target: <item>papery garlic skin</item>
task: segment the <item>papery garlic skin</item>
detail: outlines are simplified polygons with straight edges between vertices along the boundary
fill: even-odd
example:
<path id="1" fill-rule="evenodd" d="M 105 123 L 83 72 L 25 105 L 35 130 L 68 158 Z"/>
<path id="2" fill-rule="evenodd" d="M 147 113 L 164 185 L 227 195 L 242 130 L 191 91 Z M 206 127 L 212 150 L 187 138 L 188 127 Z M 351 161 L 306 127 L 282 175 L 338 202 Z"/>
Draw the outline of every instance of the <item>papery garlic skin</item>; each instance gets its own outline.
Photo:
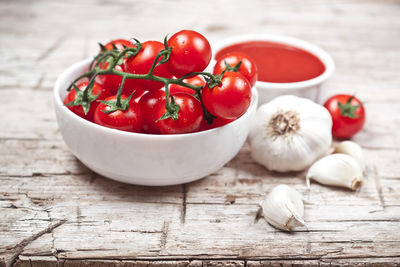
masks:
<path id="1" fill-rule="evenodd" d="M 332 153 L 339 153 L 346 154 L 352 157 L 358 162 L 360 166 L 362 171 L 365 169 L 365 157 L 362 149 L 361 146 L 356 143 L 352 141 L 343 141 L 336 146 L 334 152 Z"/>
<path id="2" fill-rule="evenodd" d="M 291 171 L 300 171 L 311 165 L 314 161 L 327 153 L 332 142 L 332 119 L 328 111 L 321 105 L 317 104 L 310 100 L 291 95 L 284 95 L 276 98 L 266 104 L 260 106 L 252 123 L 249 134 L 249 141 L 251 149 L 251 154 L 254 160 L 270 170 L 282 172 Z"/>
<path id="3" fill-rule="evenodd" d="M 312 165 L 309 170 L 306 177 L 307 185 L 309 188 L 310 184 L 310 179 L 317 181 L 319 183 L 327 185 L 345 187 L 354 190 L 358 189 L 362 185 L 363 177 L 361 168 L 356 160 L 350 156 L 345 154 L 338 153 L 327 156 L 319 160 Z"/>
<path id="4" fill-rule="evenodd" d="M 299 192 L 292 188 L 286 185 L 281 184 L 273 188 L 266 198 L 261 204 L 263 216 L 270 224 L 282 230 L 291 231 L 294 227 L 306 225 L 303 219 L 304 212 L 303 197 Z"/>

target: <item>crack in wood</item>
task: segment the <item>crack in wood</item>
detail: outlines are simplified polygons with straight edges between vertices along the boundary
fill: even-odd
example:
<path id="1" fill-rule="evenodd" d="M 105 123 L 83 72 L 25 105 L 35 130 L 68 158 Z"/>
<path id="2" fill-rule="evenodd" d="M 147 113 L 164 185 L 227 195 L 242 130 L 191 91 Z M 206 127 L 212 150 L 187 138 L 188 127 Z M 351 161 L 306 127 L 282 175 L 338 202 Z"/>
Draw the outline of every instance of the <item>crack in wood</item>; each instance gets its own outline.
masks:
<path id="1" fill-rule="evenodd" d="M 184 260 L 195 261 L 245 261 L 294 261 L 301 260 L 299 261 L 312 260 L 328 260 L 351 259 L 373 259 L 398 258 L 400 261 L 400 254 L 397 255 L 379 256 L 362 255 L 358 256 L 335 256 L 321 257 L 324 255 L 332 253 L 337 253 L 338 250 L 332 251 L 321 256 L 303 257 L 288 257 L 290 256 L 282 257 L 265 257 L 261 256 L 247 257 L 235 257 L 231 255 L 223 256 L 225 255 L 217 255 L 214 257 L 211 255 L 206 255 L 204 254 L 192 256 L 178 255 L 171 255 L 171 257 L 161 257 L 157 256 L 153 257 L 143 257 L 139 256 L 129 257 L 121 257 L 117 258 L 111 257 L 102 258 L 98 257 L 90 257 L 83 259 L 82 258 L 68 257 L 68 259 L 64 258 L 59 258 L 59 260 L 74 260 L 89 261 L 94 260 L 104 262 L 111 260 L 122 261 L 122 262 L 134 260 L 135 261 L 149 261 L 153 262 L 164 261 L 180 261 Z M 110 249 L 99 249 L 99 251 L 107 251 Z M 62 252 L 68 252 L 66 251 L 59 251 Z"/>
<path id="2" fill-rule="evenodd" d="M 46 74 L 44 72 L 40 77 L 38 81 L 35 86 L 32 87 L 32 90 L 36 90 L 40 89 L 41 86 L 45 78 Z"/>
<path id="3" fill-rule="evenodd" d="M 79 203 L 77 203 L 76 209 L 76 213 L 77 225 L 78 229 L 80 229 L 82 221 L 82 214 L 81 209 Z"/>
<path id="4" fill-rule="evenodd" d="M 372 175 L 375 182 L 376 188 L 379 198 L 380 204 L 385 211 L 386 207 L 386 206 L 383 194 L 381 185 L 379 179 L 378 175 L 378 171 L 376 165 L 372 165 L 372 167 L 368 169 L 368 176 L 370 176 Z"/>
<path id="5" fill-rule="evenodd" d="M 187 204 L 186 200 L 187 196 L 187 191 L 186 184 L 183 184 L 182 187 L 182 200 L 181 217 L 181 223 L 184 224 L 186 219 L 186 214 Z"/>
<path id="6" fill-rule="evenodd" d="M 7 263 L 6 261 L 6 266 L 13 266 L 19 257 L 25 247 L 45 234 L 50 233 L 52 233 L 53 230 L 67 222 L 67 220 L 62 220 L 50 225 L 41 231 L 25 239 L 18 244 L 7 250 L 12 250 L 15 251 Z"/>
<path id="7" fill-rule="evenodd" d="M 63 42 L 67 38 L 66 35 L 64 35 L 60 37 L 50 46 L 41 54 L 37 57 L 36 62 L 40 62 L 47 58 L 50 55 L 58 48 L 60 47 Z"/>
<path id="8" fill-rule="evenodd" d="M 108 231 L 113 232 L 130 232 L 135 233 L 150 234 L 159 233 L 163 234 L 163 230 L 157 231 L 158 230 L 153 231 L 145 230 L 127 230 L 123 229 L 121 230 L 111 229 Z"/>
<path id="9" fill-rule="evenodd" d="M 169 223 L 164 221 L 161 233 L 161 240 L 160 244 L 161 250 L 165 250 L 166 245 L 167 241 L 169 227 Z"/>

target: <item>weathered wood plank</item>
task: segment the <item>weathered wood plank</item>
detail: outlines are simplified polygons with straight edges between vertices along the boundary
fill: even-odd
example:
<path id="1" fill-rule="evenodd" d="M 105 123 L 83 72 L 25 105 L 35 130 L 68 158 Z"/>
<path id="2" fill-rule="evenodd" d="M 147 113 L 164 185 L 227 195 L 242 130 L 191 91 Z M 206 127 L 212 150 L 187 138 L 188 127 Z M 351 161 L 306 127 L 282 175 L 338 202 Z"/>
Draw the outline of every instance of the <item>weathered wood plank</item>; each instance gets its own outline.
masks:
<path id="1" fill-rule="evenodd" d="M 13 263 L 17 266 L 253 266 L 330 265 L 400 265 L 399 229 L 400 213 L 400 172 L 397 151 L 400 147 L 399 114 L 400 26 L 400 6 L 398 1 L 337 1 L 333 2 L 309 1 L 231 1 L 228 9 L 225 2 L 204 1 L 194 9 L 192 1 L 113 1 L 95 0 L 85 1 L 19 0 L 0 2 L 0 113 L 4 115 L 0 121 L 0 266 Z M 315 43 L 328 51 L 336 62 L 336 72 L 327 84 L 327 95 L 338 93 L 355 93 L 366 102 L 367 122 L 363 131 L 353 138 L 365 148 L 368 168 L 364 185 L 357 193 L 312 183 L 311 190 L 305 188 L 304 172 L 281 174 L 269 172 L 251 160 L 248 145 L 244 147 L 234 160 L 210 177 L 184 186 L 153 188 L 127 185 L 109 180 L 93 173 L 75 159 L 63 142 L 55 121 L 51 90 L 58 75 L 68 66 L 98 52 L 97 42 L 120 37 L 136 37 L 142 40 L 159 38 L 182 28 L 197 29 L 214 42 L 231 35 L 253 32 L 291 35 Z M 309 203 L 305 207 L 305 219 L 308 227 L 291 234 L 280 232 L 261 219 L 256 221 L 257 205 L 271 188 L 278 183 L 290 184 L 304 194 Z"/>

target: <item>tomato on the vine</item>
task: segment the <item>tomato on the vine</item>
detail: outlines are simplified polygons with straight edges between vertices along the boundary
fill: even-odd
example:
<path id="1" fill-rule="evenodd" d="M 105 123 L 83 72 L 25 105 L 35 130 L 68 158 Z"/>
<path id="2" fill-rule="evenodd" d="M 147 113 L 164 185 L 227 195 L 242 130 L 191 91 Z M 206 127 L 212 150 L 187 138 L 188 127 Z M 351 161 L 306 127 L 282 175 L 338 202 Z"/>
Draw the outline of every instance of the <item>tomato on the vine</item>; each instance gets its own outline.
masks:
<path id="1" fill-rule="evenodd" d="M 179 134 L 197 132 L 200 128 L 204 115 L 202 106 L 199 100 L 197 100 L 194 96 L 184 93 L 177 93 L 173 95 L 176 105 L 177 103 L 180 107 L 178 114 L 178 119 L 176 120 L 169 118 L 158 120 L 160 118 L 165 114 L 166 110 L 166 99 L 162 100 L 158 106 L 155 115 L 157 119 L 156 125 L 162 134 Z"/>
<path id="2" fill-rule="evenodd" d="M 155 113 L 156 109 L 162 100 L 163 101 L 165 98 L 165 91 L 161 90 L 157 90 L 153 91 L 149 91 L 143 95 L 139 101 L 139 104 L 143 113 L 143 129 L 145 133 L 154 134 L 159 134 L 160 132 L 156 124 L 156 120 L 160 117 L 155 117 Z"/>
<path id="3" fill-rule="evenodd" d="M 104 111 L 110 111 L 111 107 L 101 102 L 97 107 L 94 113 L 94 122 L 98 124 L 106 127 L 120 130 L 124 131 L 135 132 L 141 132 L 143 123 L 143 117 L 140 105 L 132 100 L 129 100 L 129 107 L 125 110 L 118 109 L 109 113 L 102 112 Z M 116 101 L 116 95 L 108 97 L 105 101 Z M 121 101 L 129 97 L 125 95 L 121 95 Z"/>
<path id="4" fill-rule="evenodd" d="M 332 132 L 333 137 L 340 139 L 346 139 L 350 138 L 354 135 L 361 130 L 365 122 L 365 110 L 362 102 L 357 98 L 351 95 L 339 94 L 331 97 L 325 102 L 324 107 L 328 109 L 333 121 Z"/>
<path id="5" fill-rule="evenodd" d="M 79 116 L 87 120 L 92 121 L 95 110 L 99 103 L 100 102 L 94 101 L 90 103 L 90 108 L 88 113 L 86 115 L 81 105 L 68 106 L 66 107 Z M 92 96 L 99 95 L 96 100 L 102 100 L 109 96 L 110 94 L 109 90 L 100 84 L 96 82 L 94 82 L 91 94 Z M 68 93 L 63 102 L 64 104 L 65 105 L 77 99 L 77 95 L 75 90 L 73 87 Z M 84 91 L 88 84 L 88 82 L 83 82 L 77 85 L 76 85 L 80 91 Z"/>
<path id="6" fill-rule="evenodd" d="M 251 85 L 253 87 L 257 79 L 258 74 L 257 73 L 257 68 L 255 62 L 248 56 L 242 53 L 238 52 L 232 52 L 224 55 L 218 59 L 214 67 L 213 74 L 220 74 L 227 68 L 226 64 L 229 64 L 228 69 L 233 68 L 241 61 L 241 64 L 237 71 L 247 78 Z"/>
<path id="7" fill-rule="evenodd" d="M 114 46 L 119 50 L 124 50 L 125 47 L 134 47 L 133 43 L 131 41 L 124 39 L 117 39 L 109 42 L 104 46 L 108 51 L 112 50 L 114 47 Z"/>
<path id="8" fill-rule="evenodd" d="M 211 47 L 208 41 L 204 36 L 199 33 L 195 31 L 189 30 L 183 30 L 176 33 L 169 38 L 167 43 L 172 49 L 170 57 L 166 64 L 171 74 L 177 77 L 181 77 L 188 73 L 195 72 L 199 72 L 204 70 L 210 62 L 212 55 Z"/>
<path id="9" fill-rule="evenodd" d="M 176 84 L 171 84 L 169 88 L 171 94 L 176 94 L 174 93 L 182 92 L 194 95 L 196 92 L 196 91 L 187 87 L 178 85 Z M 187 83 L 188 84 L 196 86 L 200 86 L 204 87 L 206 83 L 204 79 L 200 76 L 199 77 L 198 75 L 193 77 L 184 79 L 183 82 Z"/>
<path id="10" fill-rule="evenodd" d="M 147 74 L 149 71 L 157 55 L 160 51 L 164 49 L 164 44 L 160 42 L 156 41 L 149 41 L 142 43 L 142 48 L 139 53 L 135 56 L 129 57 L 125 62 L 125 70 L 130 73 L 135 74 Z M 127 79 L 126 82 L 128 87 L 132 88 L 135 90 L 156 90 L 161 88 L 165 85 L 161 82 L 148 80 L 146 79 Z M 163 64 L 156 67 L 153 73 L 154 75 L 166 78 L 172 78 L 172 76 L 169 72 L 164 64 Z M 161 60 L 161 56 L 159 60 Z"/>
<path id="11" fill-rule="evenodd" d="M 102 84 L 109 90 L 111 94 L 116 94 L 119 87 L 122 81 L 122 77 L 117 75 L 109 74 L 103 74 L 105 75 L 100 75 L 96 77 L 96 81 Z M 108 61 L 103 63 L 99 63 L 99 68 L 102 69 L 107 69 L 109 65 Z M 124 70 L 122 65 L 116 65 L 115 68 L 118 72 L 119 71 L 123 72 Z M 124 86 L 124 91 L 126 88 L 126 83 Z"/>
<path id="12" fill-rule="evenodd" d="M 206 108 L 212 115 L 226 119 L 236 119 L 245 113 L 251 102 L 251 86 L 249 82 L 242 74 L 235 72 L 225 72 L 221 80 L 221 84 L 209 89 L 207 85 L 202 91 L 202 96 L 203 102 Z"/>
<path id="13" fill-rule="evenodd" d="M 122 81 L 122 77 L 117 75 L 109 74 L 103 74 L 105 75 L 100 75 L 96 77 L 96 81 L 103 84 L 107 89 L 109 89 L 111 94 L 116 94 L 119 87 Z M 108 43 L 104 46 L 106 50 L 110 51 L 111 50 L 115 47 L 120 51 L 124 50 L 124 46 L 127 47 L 134 47 L 134 46 L 131 41 L 130 41 L 123 39 L 116 39 L 118 40 L 113 40 Z M 125 82 L 124 89 L 124 93 L 128 95 L 132 93 L 133 89 L 127 87 L 127 85 Z M 102 69 L 107 69 L 109 65 L 109 63 L 107 62 L 103 62 L 99 64 L 99 68 Z M 123 64 L 121 65 L 117 65 L 115 66 L 115 70 L 123 72 L 125 72 L 125 70 Z"/>

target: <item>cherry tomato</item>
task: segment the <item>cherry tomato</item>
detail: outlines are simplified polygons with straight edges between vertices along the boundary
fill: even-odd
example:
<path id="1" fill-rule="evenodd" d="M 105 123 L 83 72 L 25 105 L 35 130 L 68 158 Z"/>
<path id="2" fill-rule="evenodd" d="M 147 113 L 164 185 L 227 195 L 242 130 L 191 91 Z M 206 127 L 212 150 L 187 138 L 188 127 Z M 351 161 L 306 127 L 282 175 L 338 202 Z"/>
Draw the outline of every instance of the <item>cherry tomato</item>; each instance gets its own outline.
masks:
<path id="1" fill-rule="evenodd" d="M 143 95 L 147 93 L 149 91 L 141 90 L 135 90 L 132 98 L 135 101 L 133 102 L 139 103 L 139 102 Z"/>
<path id="2" fill-rule="evenodd" d="M 174 94 L 178 92 L 182 92 L 194 95 L 197 92 L 193 90 L 193 89 L 175 84 L 171 84 L 169 88 L 171 94 Z M 200 76 L 196 76 L 182 80 L 186 83 L 197 86 L 205 86 L 206 83 L 204 79 Z"/>
<path id="3" fill-rule="evenodd" d="M 139 101 L 139 104 L 143 113 L 143 129 L 145 133 L 154 134 L 159 134 L 160 132 L 156 124 L 156 121 L 159 117 L 156 118 L 155 115 L 156 109 L 162 100 L 163 101 L 165 98 L 165 91 L 161 90 L 157 90 L 153 91 L 150 91 L 144 94 Z"/>
<path id="4" fill-rule="evenodd" d="M 191 72 L 198 72 L 202 71 L 206 68 L 210 61 L 212 56 L 211 47 L 208 41 L 204 36 L 197 32 L 189 30 L 183 30 L 176 33 L 168 39 L 168 46 L 172 48 L 172 51 L 169 60 L 166 64 L 170 72 L 176 77 L 180 77 Z"/>
<path id="5" fill-rule="evenodd" d="M 178 119 L 176 120 L 169 118 L 157 121 L 156 124 L 158 128 L 162 134 L 179 134 L 195 132 L 200 129 L 201 123 L 204 117 L 203 110 L 201 103 L 194 96 L 184 93 L 177 93 L 173 96 L 175 101 L 180 107 L 178 114 Z M 166 111 L 165 103 L 167 102 L 165 98 L 158 106 L 158 108 L 155 114 L 155 118 L 161 118 Z"/>
<path id="6" fill-rule="evenodd" d="M 141 132 L 142 128 L 143 122 L 142 112 L 139 104 L 132 100 L 129 102 L 129 106 L 125 111 L 118 110 L 108 113 L 104 113 L 103 110 L 110 110 L 109 106 L 102 103 L 98 105 L 94 113 L 94 122 L 98 124 L 106 127 L 120 130 L 124 131 L 135 132 Z M 104 100 L 108 101 L 112 101 L 116 100 L 116 95 L 108 97 Z M 125 99 L 129 96 L 123 95 L 122 94 L 121 99 Z"/>
<path id="7" fill-rule="evenodd" d="M 238 70 L 238 72 L 242 74 L 243 76 L 247 78 L 251 85 L 253 87 L 255 83 L 257 80 L 257 68 L 255 62 L 251 58 L 244 54 L 239 52 L 231 52 L 220 57 L 214 67 L 213 73 L 216 74 L 221 74 L 226 68 L 226 64 L 230 65 L 232 67 L 236 66 L 241 60 L 241 64 Z"/>
<path id="8" fill-rule="evenodd" d="M 218 117 L 216 117 L 212 122 L 211 124 L 208 124 L 206 120 L 203 120 L 200 130 L 202 131 L 212 129 L 223 126 L 235 120 L 231 119 L 225 119 Z"/>
<path id="9" fill-rule="evenodd" d="M 365 110 L 363 105 L 360 100 L 353 96 L 344 94 L 336 95 L 331 97 L 326 101 L 324 105 L 328 110 L 332 117 L 333 122 L 332 133 L 333 137 L 340 139 L 346 139 L 350 138 L 354 135 L 361 130 L 365 122 Z"/>
<path id="10" fill-rule="evenodd" d="M 115 39 L 117 40 L 113 40 L 106 44 L 105 47 L 108 51 L 112 50 L 114 48 L 113 45 L 119 50 L 124 50 L 124 46 L 129 47 L 134 47 L 133 43 L 131 41 L 124 39 Z"/>
<path id="11" fill-rule="evenodd" d="M 84 111 L 81 105 L 73 106 L 68 106 L 66 107 L 79 116 L 87 120 L 92 121 L 95 110 L 99 103 L 96 100 L 102 100 L 109 96 L 110 94 L 109 90 L 104 87 L 100 84 L 96 82 L 95 82 L 92 89 L 92 95 L 96 95 L 100 94 L 99 96 L 95 101 L 91 102 L 89 112 L 85 115 Z M 77 96 L 75 91 L 73 87 L 69 92 L 62 103 L 67 104 L 75 100 Z M 88 84 L 88 82 L 83 82 L 81 83 L 76 86 L 80 89 L 78 90 L 84 91 L 85 89 Z"/>
<path id="12" fill-rule="evenodd" d="M 136 56 L 128 58 L 125 63 L 125 68 L 127 72 L 135 74 L 147 74 L 149 71 L 157 54 L 163 49 L 164 49 L 164 45 L 160 42 L 156 41 L 147 41 L 142 44 L 142 49 Z M 165 85 L 160 82 L 148 80 L 140 79 L 130 79 L 126 81 L 128 86 L 136 90 L 156 90 L 161 88 Z M 154 69 L 153 74 L 157 76 L 168 78 L 172 78 L 172 75 L 168 71 L 164 63 Z"/>
<path id="13" fill-rule="evenodd" d="M 235 72 L 225 72 L 221 80 L 221 84 L 210 89 L 207 85 L 202 91 L 203 103 L 208 111 L 215 116 L 227 119 L 236 119 L 245 113 L 251 102 L 251 86 L 249 82 L 242 74 Z"/>
<path id="14" fill-rule="evenodd" d="M 122 82 L 122 77 L 117 75 L 107 74 L 105 75 L 100 75 L 96 77 L 96 81 L 102 84 L 108 89 L 109 89 L 112 95 L 116 94 L 121 82 Z M 105 48 L 109 51 L 113 49 L 113 45 L 119 50 L 123 50 L 124 46 L 129 47 L 134 47 L 134 45 L 130 41 L 123 39 L 119 39 L 111 41 L 105 45 Z M 132 88 L 128 88 L 127 84 L 126 82 L 123 89 L 123 93 L 129 95 L 131 94 L 133 90 Z M 103 63 L 100 63 L 99 66 L 102 69 L 107 69 L 109 65 L 108 61 Z M 118 71 L 125 72 L 124 66 L 122 65 L 116 65 L 115 68 Z"/>
<path id="15" fill-rule="evenodd" d="M 116 94 L 121 82 L 122 82 L 122 77 L 117 75 L 109 74 L 105 74 L 107 75 L 100 75 L 96 77 L 96 81 L 102 84 L 109 90 L 111 94 Z M 107 69 L 109 64 L 108 62 L 103 62 L 105 63 L 100 63 L 99 66 L 102 69 Z M 115 69 L 119 71 L 124 71 L 123 66 L 119 65 L 115 65 Z M 125 82 L 123 90 L 126 90 L 127 86 Z"/>

